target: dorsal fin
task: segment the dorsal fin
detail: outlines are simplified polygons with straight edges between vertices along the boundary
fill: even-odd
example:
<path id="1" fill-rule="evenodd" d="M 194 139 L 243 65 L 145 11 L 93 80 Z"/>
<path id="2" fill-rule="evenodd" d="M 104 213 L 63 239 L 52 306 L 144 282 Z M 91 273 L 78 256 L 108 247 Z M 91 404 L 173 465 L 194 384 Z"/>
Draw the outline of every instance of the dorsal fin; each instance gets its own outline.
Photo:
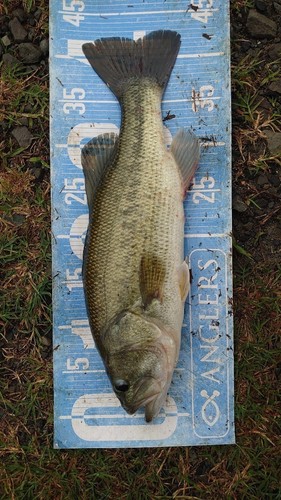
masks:
<path id="1" fill-rule="evenodd" d="M 114 158 L 118 143 L 118 136 L 113 133 L 105 133 L 94 138 L 85 145 L 82 150 L 82 163 L 85 180 L 85 185 L 89 209 L 90 213 L 92 209 L 94 196 L 98 186 L 108 167 Z"/>

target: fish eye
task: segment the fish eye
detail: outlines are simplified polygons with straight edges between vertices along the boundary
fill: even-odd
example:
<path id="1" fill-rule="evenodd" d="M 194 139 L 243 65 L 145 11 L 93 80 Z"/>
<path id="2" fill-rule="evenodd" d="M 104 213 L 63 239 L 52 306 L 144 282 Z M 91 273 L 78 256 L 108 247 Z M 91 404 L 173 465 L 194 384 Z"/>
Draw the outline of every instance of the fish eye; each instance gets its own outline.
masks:
<path id="1" fill-rule="evenodd" d="M 127 392 L 129 388 L 129 384 L 126 381 L 122 380 L 116 380 L 114 384 L 114 387 L 116 391 L 121 392 Z"/>

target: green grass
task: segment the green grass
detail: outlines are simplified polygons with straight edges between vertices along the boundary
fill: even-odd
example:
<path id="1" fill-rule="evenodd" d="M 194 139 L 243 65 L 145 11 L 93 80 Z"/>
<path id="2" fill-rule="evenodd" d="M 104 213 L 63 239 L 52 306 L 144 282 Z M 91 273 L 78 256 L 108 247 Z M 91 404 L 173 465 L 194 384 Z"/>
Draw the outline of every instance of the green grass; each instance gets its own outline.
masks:
<path id="1" fill-rule="evenodd" d="M 46 77 L 43 77 L 43 83 L 42 80 L 42 72 L 40 76 L 40 68 L 35 70 L 27 70 L 23 67 L 17 64 L 15 67 L 5 66 L 2 69 L 2 74 L 1 74 L 3 89 L 3 97 L 5 97 L 8 92 L 8 105 L 2 110 L 3 118 L 7 121 L 9 125 L 14 124 L 19 124 L 19 119 L 25 117 L 29 120 L 29 126 L 33 126 L 33 120 L 39 118 L 48 120 L 48 86 Z M 17 81 L 19 76 L 21 77 L 20 84 L 20 89 Z"/>
<path id="2" fill-rule="evenodd" d="M 48 135 L 48 75 L 43 66 L 38 72 L 28 73 L 19 67 L 12 71 L 3 70 L 2 120 L 6 122 L 0 151 L 1 181 L 0 261 L 1 265 L 0 374 L 0 499 L 20 500 L 47 499 L 66 500 L 119 499 L 228 499 L 281 499 L 279 460 L 280 454 L 280 404 L 278 378 L 280 374 L 280 344 L 281 272 L 277 263 L 236 242 L 234 250 L 235 357 L 236 413 L 237 445 L 189 448 L 122 450 L 53 450 L 51 312 L 51 256 L 50 201 Z M 281 113 L 279 100 L 271 98 L 272 111 L 267 117 L 259 108 L 259 85 L 265 86 L 277 76 L 273 64 L 262 65 L 263 57 L 261 52 L 256 59 L 246 58 L 233 63 L 234 171 L 234 181 L 245 187 L 250 204 L 259 203 L 251 180 L 262 171 L 268 172 L 281 159 L 267 154 L 262 131 L 265 126 L 276 130 Z M 34 127 L 34 138 L 31 148 L 20 149 L 9 133 L 23 117 L 27 118 L 29 128 Z M 233 4 L 233 13 L 251 7 L 254 2 L 237 0 Z M 46 6 L 37 33 L 46 36 Z M 4 1 L 4 10 L 8 12 L 20 3 Z M 43 180 L 36 179 L 34 167 L 42 168 Z M 263 238 L 262 227 L 257 230 L 257 246 Z M 26 10 L 30 10 L 36 2 L 25 0 Z"/>
<path id="3" fill-rule="evenodd" d="M 270 61 L 262 48 L 256 49 L 253 56 L 248 54 L 243 57 L 236 57 L 236 51 L 239 51 L 241 44 L 241 38 L 233 38 L 232 45 L 232 94 L 233 122 L 233 140 L 235 147 L 240 153 L 234 163 L 234 180 L 241 179 L 247 183 L 249 203 L 255 203 L 256 190 L 252 188 L 248 180 L 258 175 L 263 171 L 268 172 L 274 169 L 276 165 L 280 165 L 280 155 L 271 155 L 266 151 L 265 130 L 280 131 L 281 113 L 280 99 L 272 97 L 266 88 L 280 76 L 280 60 Z M 237 0 L 232 7 L 233 19 L 235 23 L 235 9 L 243 11 L 247 6 L 243 0 Z M 247 39 L 247 32 L 244 37 Z"/>
<path id="4" fill-rule="evenodd" d="M 239 12 L 244 11 L 254 7 L 254 0 L 233 0 L 231 6 L 232 12 L 234 16 L 237 12 Z"/>

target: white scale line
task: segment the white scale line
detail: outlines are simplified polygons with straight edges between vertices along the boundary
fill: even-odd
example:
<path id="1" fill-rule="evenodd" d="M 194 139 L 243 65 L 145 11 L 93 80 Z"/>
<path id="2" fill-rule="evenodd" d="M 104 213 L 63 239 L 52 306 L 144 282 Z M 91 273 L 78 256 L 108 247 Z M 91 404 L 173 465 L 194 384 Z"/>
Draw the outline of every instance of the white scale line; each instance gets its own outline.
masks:
<path id="1" fill-rule="evenodd" d="M 193 233 L 191 234 L 189 233 L 184 235 L 184 238 L 197 237 L 216 237 L 220 238 L 228 236 L 226 235 L 228 234 L 218 233 L 209 233 L 211 234 L 205 233 L 199 233 L 197 234 Z M 207 217 L 207 218 L 202 215 L 195 218 L 198 219 L 203 219 L 205 222 L 211 220 L 209 219 L 218 220 L 218 217 Z M 58 235 L 60 236 L 56 236 L 56 238 L 61 239 L 70 239 L 70 235 Z M 195 217 L 191 216 L 192 217 L 186 217 L 187 220 L 190 224 L 190 221 L 194 220 Z M 69 257 L 71 257 L 71 254 L 69 254 Z M 82 286 L 78 287 L 81 288 L 81 287 Z M 67 328 L 69 327 L 64 327 Z"/>
<path id="2" fill-rule="evenodd" d="M 133 11 L 129 12 L 99 13 L 91 13 L 82 12 L 80 13 L 84 16 L 99 17 L 107 17 L 128 16 L 143 15 L 166 14 L 179 13 L 177 14 L 184 13 L 194 13 L 194 9 L 182 9 L 180 10 L 166 10 L 144 11 L 137 11 L 131 10 Z M 211 13 L 219 11 L 218 7 L 217 9 L 204 9 L 205 12 L 211 12 Z M 67 12 L 63 11 L 62 12 L 61 10 L 57 12 L 60 14 L 68 14 Z"/>
<path id="3" fill-rule="evenodd" d="M 63 370 L 62 373 L 65 374 L 77 374 L 94 373 L 105 373 L 105 370 L 103 369 L 96 369 L 94 370 Z M 185 368 L 175 368 L 174 372 L 175 371 L 185 371 Z M 64 327 L 60 327 L 58 328 L 62 328 Z M 65 327 L 63 328 L 67 328 L 69 327 Z M 70 326 L 69 328 L 71 328 Z M 76 345 L 76 342 L 75 343 Z"/>
<path id="4" fill-rule="evenodd" d="M 63 284 L 74 284 L 78 287 L 81 287 L 82 285 L 82 281 L 80 280 L 68 280 L 60 282 Z"/>
<path id="5" fill-rule="evenodd" d="M 108 104 L 117 103 L 117 101 L 113 100 L 86 100 L 68 99 L 61 99 L 57 101 L 60 102 L 66 102 L 73 103 L 71 102 L 86 103 L 91 103 Z"/>
<path id="6" fill-rule="evenodd" d="M 219 52 L 202 53 L 192 54 L 180 54 L 176 57 L 179 59 L 193 58 L 210 57 L 222 56 L 225 55 L 225 52 L 221 52 L 223 51 Z"/>
<path id="7" fill-rule="evenodd" d="M 187 238 L 194 238 L 192 237 L 201 238 L 222 238 L 227 236 L 227 234 L 213 233 L 207 234 L 209 233 L 203 233 L 201 234 L 185 234 L 184 237 Z"/>
<path id="8" fill-rule="evenodd" d="M 112 103 L 116 104 L 116 100 L 91 100 L 63 99 L 59 99 L 58 102 L 71 103 L 75 102 L 82 103 L 90 103 L 99 104 Z M 166 100 L 162 101 L 163 104 L 172 103 L 192 102 L 195 100 L 192 98 L 188 98 L 184 99 Z M 220 100 L 222 96 L 212 96 L 210 97 L 199 97 L 195 99 L 196 101 L 213 100 Z"/>
<path id="9" fill-rule="evenodd" d="M 215 192 L 221 192 L 221 189 L 217 188 L 217 189 L 210 188 L 212 189 L 206 189 L 194 188 L 190 190 L 187 192 L 192 193 L 199 193 L 197 192 L 201 193 L 208 192 L 210 193 Z"/>
<path id="10" fill-rule="evenodd" d="M 221 146 L 225 146 L 226 143 L 221 141 L 215 142 L 217 141 L 205 141 L 201 143 L 201 147 L 205 147 L 214 146 L 214 147 Z M 83 146 L 75 144 L 55 144 L 55 147 L 60 148 L 65 148 L 69 147 L 74 148 L 72 147 L 82 148 Z"/>
<path id="11" fill-rule="evenodd" d="M 100 415 L 94 414 L 96 415 L 77 415 L 73 416 L 69 415 L 59 416 L 59 419 L 62 420 L 81 419 L 85 420 L 96 419 L 104 419 L 135 418 L 133 419 L 140 418 L 144 418 L 145 416 L 144 414 L 136 415 L 135 416 L 124 414 L 104 414 Z M 178 417 L 186 417 L 190 416 L 190 413 L 179 413 L 173 412 L 174 415 Z M 168 416 L 165 414 L 160 414 L 159 413 L 158 418 L 164 418 L 164 419 Z M 169 413 L 169 410 L 167 410 L 167 413 Z"/>
<path id="12" fill-rule="evenodd" d="M 178 55 L 178 59 L 190 59 L 197 58 L 214 57 L 221 56 L 225 55 L 225 52 L 212 52 L 208 53 L 204 53 L 184 54 L 180 54 Z M 66 55 L 62 54 L 58 54 L 54 56 L 59 59 L 76 59 L 81 61 L 85 61 L 85 58 L 83 57 Z"/>
<path id="13" fill-rule="evenodd" d="M 105 373 L 105 370 L 103 369 L 97 369 L 95 370 L 65 370 L 61 372 L 64 374 L 77 374 L 94 373 Z"/>
<path id="14" fill-rule="evenodd" d="M 209 217 L 207 213 L 206 215 L 206 208 L 204 213 L 203 208 L 201 214 L 197 216 L 192 214 L 191 215 L 191 211 L 195 211 L 195 209 L 190 208 L 189 210 L 187 207 L 185 218 L 190 221 L 191 218 L 191 220 L 196 219 L 204 219 L 204 223 L 207 218 L 208 222 L 211 220 L 217 220 L 218 218 L 218 214 L 217 210 L 213 209 L 212 209 L 215 214 L 215 215 Z"/>
<path id="15" fill-rule="evenodd" d="M 205 147 L 212 146 L 216 147 L 219 146 L 225 146 L 226 143 L 224 142 L 208 141 L 209 142 L 203 141 L 205 142 L 201 143 L 201 147 Z"/>

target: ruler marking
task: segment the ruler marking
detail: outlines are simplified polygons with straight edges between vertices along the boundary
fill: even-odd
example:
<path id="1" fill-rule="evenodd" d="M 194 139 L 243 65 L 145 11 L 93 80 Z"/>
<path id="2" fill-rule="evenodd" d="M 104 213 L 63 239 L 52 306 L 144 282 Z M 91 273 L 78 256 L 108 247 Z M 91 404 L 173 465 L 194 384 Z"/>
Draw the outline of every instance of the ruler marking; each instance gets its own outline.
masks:
<path id="1" fill-rule="evenodd" d="M 178 10 L 165 10 L 143 11 L 120 12 L 115 12 L 107 13 L 109 12 L 97 13 L 91 13 L 83 11 L 79 13 L 83 15 L 83 16 L 94 17 L 102 17 L 106 18 L 107 17 L 130 16 L 150 15 L 169 14 L 183 14 L 192 13 L 195 11 L 192 9 L 182 9 Z M 218 7 L 213 9 L 204 9 L 205 12 L 211 12 L 211 13 L 219 11 Z M 61 11 L 58 11 L 59 14 L 69 14 L 68 12 L 59 10 Z"/>
<path id="2" fill-rule="evenodd" d="M 70 103 L 74 102 L 89 103 L 94 103 L 103 104 L 108 103 L 112 104 L 112 103 L 116 104 L 116 100 L 92 100 L 78 99 L 80 100 L 74 99 L 59 99 L 58 102 L 68 102 Z M 163 104 L 168 103 L 192 102 L 195 100 L 191 98 L 185 98 L 183 99 L 177 99 L 163 100 L 162 102 Z M 221 96 L 213 96 L 209 97 L 200 97 L 196 98 L 196 101 L 213 100 L 219 100 L 223 97 Z"/>
<path id="3" fill-rule="evenodd" d="M 226 54 L 223 52 L 212 52 L 210 53 L 207 52 L 203 53 L 183 54 L 179 54 L 177 58 L 180 59 L 194 59 L 207 58 L 224 56 Z M 85 59 L 84 57 L 81 57 L 81 54 L 79 50 L 79 54 L 75 55 L 60 54 L 56 54 L 55 57 L 59 59 L 75 59 L 80 61 L 84 63 L 88 66 L 91 65 Z M 85 41 L 81 41 L 81 46 L 84 42 Z"/>

